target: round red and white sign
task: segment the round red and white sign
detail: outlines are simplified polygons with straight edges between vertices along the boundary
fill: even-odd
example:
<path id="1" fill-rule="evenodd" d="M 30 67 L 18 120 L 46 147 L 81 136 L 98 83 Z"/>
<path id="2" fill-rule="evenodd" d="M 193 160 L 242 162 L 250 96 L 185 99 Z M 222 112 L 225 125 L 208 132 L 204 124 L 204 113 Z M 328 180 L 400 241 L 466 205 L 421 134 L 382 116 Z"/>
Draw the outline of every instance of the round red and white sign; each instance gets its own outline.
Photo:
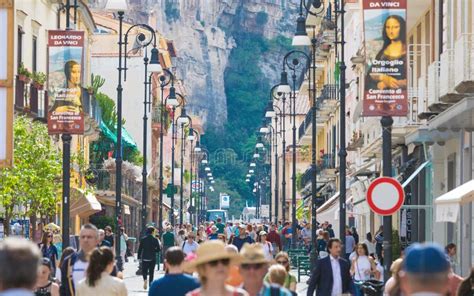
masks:
<path id="1" fill-rule="evenodd" d="M 379 177 L 372 182 L 369 186 L 367 192 L 367 202 L 370 208 L 376 213 L 380 215 L 386 216 L 391 215 L 398 211 L 404 203 L 404 191 L 402 186 L 399 181 L 393 178 L 389 177 Z"/>

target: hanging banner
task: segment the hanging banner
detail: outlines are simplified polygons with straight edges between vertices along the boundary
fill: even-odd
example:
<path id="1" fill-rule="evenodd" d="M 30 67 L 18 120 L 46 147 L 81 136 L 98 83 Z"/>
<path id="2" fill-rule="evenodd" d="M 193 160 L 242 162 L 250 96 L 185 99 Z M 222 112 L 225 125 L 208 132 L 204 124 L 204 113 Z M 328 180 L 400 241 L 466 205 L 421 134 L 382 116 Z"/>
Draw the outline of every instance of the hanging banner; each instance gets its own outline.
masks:
<path id="1" fill-rule="evenodd" d="M 363 108 L 363 116 L 406 116 L 408 112 L 407 73 L 406 14 L 407 0 L 363 0 L 364 16 L 364 22 L 366 61 L 366 69 L 364 93 Z"/>
<path id="2" fill-rule="evenodd" d="M 82 101 L 82 78 L 84 38 L 84 32 L 80 31 L 64 30 L 53 30 L 48 32 L 48 93 L 49 97 L 48 116 L 48 128 L 49 134 L 83 134 L 84 130 L 84 113 Z"/>

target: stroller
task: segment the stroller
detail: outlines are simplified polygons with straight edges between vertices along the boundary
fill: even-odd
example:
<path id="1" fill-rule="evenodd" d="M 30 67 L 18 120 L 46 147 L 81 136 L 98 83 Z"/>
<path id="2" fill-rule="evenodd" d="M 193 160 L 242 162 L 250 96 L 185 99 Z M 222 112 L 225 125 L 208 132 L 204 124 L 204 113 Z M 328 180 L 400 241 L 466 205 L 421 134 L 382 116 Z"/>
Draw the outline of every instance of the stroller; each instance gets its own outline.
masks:
<path id="1" fill-rule="evenodd" d="M 371 296 L 383 296 L 384 282 L 379 281 L 375 280 L 367 280 L 361 284 L 360 288 L 364 295 Z"/>

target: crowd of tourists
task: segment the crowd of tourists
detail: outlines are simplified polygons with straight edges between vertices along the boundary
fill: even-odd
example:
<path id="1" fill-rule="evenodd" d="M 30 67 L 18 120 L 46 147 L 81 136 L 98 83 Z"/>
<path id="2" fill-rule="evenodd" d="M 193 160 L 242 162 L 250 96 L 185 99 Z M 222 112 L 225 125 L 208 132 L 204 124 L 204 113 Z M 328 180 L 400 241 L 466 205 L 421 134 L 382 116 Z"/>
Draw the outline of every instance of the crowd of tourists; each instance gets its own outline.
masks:
<path id="1" fill-rule="evenodd" d="M 224 223 L 219 219 L 203 223 L 198 226 L 187 224 L 176 226 L 164 225 L 163 234 L 159 234 L 154 226 L 148 226 L 140 240 L 136 256 L 139 261 L 143 280 L 143 288 L 150 296 L 173 295 L 182 296 L 217 295 L 285 296 L 297 295 L 297 280 L 291 268 L 291 257 L 289 253 L 295 245 L 307 255 L 316 248 L 318 256 L 307 280 L 306 295 L 330 296 L 343 294 L 360 295 L 474 295 L 474 268 L 469 277 L 464 279 L 454 274 L 456 245 L 450 243 L 444 250 L 434 243 L 414 244 L 402 251 L 401 257 L 393 261 L 390 279 L 384 284 L 383 257 L 383 228 L 379 229 L 374 236 L 367 232 L 363 241 L 354 227 L 346 229 L 345 245 L 337 238 L 330 224 L 325 222 L 318 225 L 316 245 L 312 244 L 311 225 L 303 222 L 297 226 L 294 235 L 291 223 Z M 121 270 L 117 267 L 114 243 L 121 243 L 123 260 L 127 260 L 127 237 L 123 229 L 118 240 L 114 239 L 112 230 L 109 226 L 102 230 L 91 224 L 81 226 L 77 249 L 69 247 L 59 252 L 53 241 L 52 233 L 45 231 L 40 245 L 25 240 L 10 238 L 0 242 L 0 296 L 43 296 L 128 295 Z M 164 274 L 155 280 L 156 269 L 163 269 Z"/>

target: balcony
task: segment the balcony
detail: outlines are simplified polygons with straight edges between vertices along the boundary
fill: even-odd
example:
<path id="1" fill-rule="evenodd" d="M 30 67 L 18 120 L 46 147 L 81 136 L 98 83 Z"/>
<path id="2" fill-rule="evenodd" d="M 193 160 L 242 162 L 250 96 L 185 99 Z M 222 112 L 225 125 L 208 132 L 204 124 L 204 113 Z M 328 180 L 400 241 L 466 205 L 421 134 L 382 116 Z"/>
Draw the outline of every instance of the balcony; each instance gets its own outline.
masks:
<path id="1" fill-rule="evenodd" d="M 15 102 L 14 106 L 16 111 L 21 112 L 30 116 L 34 118 L 39 118 L 46 119 L 46 112 L 48 105 L 48 93 L 44 90 L 42 86 L 38 86 L 38 85 L 20 80 L 17 75 L 15 82 Z"/>
<path id="2" fill-rule="evenodd" d="M 474 34 L 463 34 L 455 43 L 454 53 L 454 61 L 455 65 L 454 80 L 455 90 L 459 93 L 463 94 L 468 93 L 474 93 Z"/>
<path id="3" fill-rule="evenodd" d="M 317 162 L 316 171 L 318 182 L 322 179 L 327 181 L 327 178 L 335 177 L 335 158 L 333 154 L 324 154 Z M 306 190 L 305 188 L 311 184 L 312 170 L 311 165 L 303 174 L 299 180 L 299 188 Z"/>
<path id="4" fill-rule="evenodd" d="M 332 84 L 328 84 L 323 87 L 321 91 L 320 95 L 317 99 L 316 104 L 317 111 L 316 116 L 317 128 L 323 128 L 325 123 L 329 119 L 329 115 L 334 112 L 337 106 L 337 89 L 336 85 Z M 298 130 L 298 143 L 301 145 L 307 145 L 311 144 L 311 129 L 312 121 L 313 109 L 310 109 L 306 115 L 305 119 L 301 124 Z"/>
<path id="5" fill-rule="evenodd" d="M 457 70 L 455 67 L 455 54 L 454 50 L 450 49 L 441 54 L 440 60 L 439 97 L 439 101 L 446 103 L 455 103 L 462 99 L 465 95 L 457 93 L 455 90 L 455 73 Z"/>
<path id="6" fill-rule="evenodd" d="M 360 131 L 353 131 L 353 134 L 347 146 L 347 150 L 350 151 L 355 151 L 359 148 L 363 147 L 364 139 L 363 133 Z"/>

